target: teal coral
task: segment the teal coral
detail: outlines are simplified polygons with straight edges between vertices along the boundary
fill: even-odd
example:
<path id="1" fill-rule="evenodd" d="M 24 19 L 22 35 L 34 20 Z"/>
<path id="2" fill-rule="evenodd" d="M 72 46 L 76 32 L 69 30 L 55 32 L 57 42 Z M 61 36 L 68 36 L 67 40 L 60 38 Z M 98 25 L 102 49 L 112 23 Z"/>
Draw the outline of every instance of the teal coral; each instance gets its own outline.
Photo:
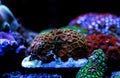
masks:
<path id="1" fill-rule="evenodd" d="M 102 78 L 104 74 L 106 67 L 106 59 L 107 59 L 103 51 L 101 50 L 103 49 L 96 49 L 98 50 L 94 50 L 94 52 L 90 55 L 92 56 L 88 57 L 88 62 L 85 66 L 81 67 L 81 68 L 78 73 L 77 72 L 76 78 Z"/>

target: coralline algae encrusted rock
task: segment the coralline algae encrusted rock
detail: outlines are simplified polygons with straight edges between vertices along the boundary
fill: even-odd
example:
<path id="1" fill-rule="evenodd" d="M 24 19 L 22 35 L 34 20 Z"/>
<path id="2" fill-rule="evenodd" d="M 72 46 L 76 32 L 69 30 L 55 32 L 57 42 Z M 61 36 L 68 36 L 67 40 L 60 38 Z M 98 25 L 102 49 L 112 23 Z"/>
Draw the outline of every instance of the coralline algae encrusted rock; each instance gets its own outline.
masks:
<path id="1" fill-rule="evenodd" d="M 87 57 L 87 55 L 86 48 L 87 50 L 86 44 L 87 46 L 85 38 L 79 33 L 75 31 L 71 30 L 54 29 L 55 30 L 53 30 L 48 33 L 49 32 L 41 34 L 40 34 L 37 36 L 35 38 L 32 43 L 30 47 L 31 52 L 32 50 L 31 55 L 32 56 L 31 59 L 35 57 L 34 56 L 38 58 L 40 60 L 46 61 L 47 63 L 48 59 L 50 61 L 54 60 L 54 55 L 57 57 L 55 58 L 60 57 L 62 61 L 67 61 L 69 57 L 71 57 L 76 60 L 78 60 L 78 59 L 83 57 Z M 49 51 L 52 50 L 53 50 L 53 53 L 50 54 Z"/>
<path id="2" fill-rule="evenodd" d="M 98 50 L 94 50 L 92 54 L 88 57 L 88 63 L 82 67 L 81 67 L 76 76 L 76 78 L 102 78 L 106 69 L 106 62 L 107 58 L 106 58 L 105 54 L 102 49 L 96 49 Z"/>
<path id="3" fill-rule="evenodd" d="M 120 29 L 119 31 L 120 27 L 120 17 L 118 17 L 115 15 L 108 13 L 85 13 L 87 14 L 80 15 L 75 18 L 74 19 L 70 21 L 68 25 L 71 26 L 76 25 L 84 28 L 88 30 L 89 32 L 89 34 L 98 33 L 102 33 L 108 35 L 112 35 L 116 37 L 120 38 Z"/>

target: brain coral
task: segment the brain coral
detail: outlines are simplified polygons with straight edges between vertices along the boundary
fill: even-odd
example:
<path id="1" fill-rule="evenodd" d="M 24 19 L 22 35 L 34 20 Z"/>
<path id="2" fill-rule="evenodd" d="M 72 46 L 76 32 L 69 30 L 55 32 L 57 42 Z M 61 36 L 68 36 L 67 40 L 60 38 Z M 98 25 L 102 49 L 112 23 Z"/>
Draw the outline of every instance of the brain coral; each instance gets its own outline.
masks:
<path id="1" fill-rule="evenodd" d="M 51 30 L 48 34 L 48 32 L 46 33 L 40 34 L 36 36 L 32 43 L 30 47 L 31 51 L 32 51 L 31 54 L 33 56 L 32 58 L 33 60 L 34 56 L 38 58 L 36 59 L 39 59 L 45 62 L 51 61 L 55 58 L 53 57 L 56 56 L 56 58 L 60 57 L 62 61 L 67 61 L 69 57 L 71 57 L 76 60 L 80 59 L 78 58 L 86 57 L 87 55 L 86 48 L 87 50 L 85 38 L 79 33 L 73 30 L 68 30 L 70 29 L 66 30 L 58 29 L 53 29 L 55 30 Z M 53 53 L 49 53 L 51 49 L 52 51 L 53 49 Z"/>

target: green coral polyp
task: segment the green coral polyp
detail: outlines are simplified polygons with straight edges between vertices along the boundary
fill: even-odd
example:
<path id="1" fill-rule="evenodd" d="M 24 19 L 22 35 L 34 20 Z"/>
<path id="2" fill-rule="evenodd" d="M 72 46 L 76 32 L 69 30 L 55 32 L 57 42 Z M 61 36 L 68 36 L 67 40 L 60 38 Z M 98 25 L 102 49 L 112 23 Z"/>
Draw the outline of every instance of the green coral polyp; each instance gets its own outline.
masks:
<path id="1" fill-rule="evenodd" d="M 88 57 L 88 62 L 85 66 L 81 67 L 76 76 L 76 78 L 102 78 L 106 68 L 106 59 L 107 59 L 103 51 L 101 50 L 103 49 L 96 49 L 98 50 L 94 50 L 94 52 L 90 55 L 92 56 Z"/>

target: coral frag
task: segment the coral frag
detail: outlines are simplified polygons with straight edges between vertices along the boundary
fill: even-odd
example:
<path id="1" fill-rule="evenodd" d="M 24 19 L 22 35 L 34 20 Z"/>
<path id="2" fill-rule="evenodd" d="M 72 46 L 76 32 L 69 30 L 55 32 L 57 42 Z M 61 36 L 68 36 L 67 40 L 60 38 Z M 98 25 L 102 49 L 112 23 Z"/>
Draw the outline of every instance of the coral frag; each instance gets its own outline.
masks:
<path id="1" fill-rule="evenodd" d="M 67 61 L 69 57 L 72 57 L 73 59 L 78 60 L 80 58 L 85 57 L 87 56 L 86 49 L 87 48 L 86 45 L 87 45 L 84 37 L 79 33 L 75 31 L 71 30 L 67 29 L 69 30 L 55 29 L 48 33 L 40 34 L 34 39 L 32 44 L 31 44 L 30 48 L 32 51 L 32 55 L 37 55 L 37 56 L 41 61 L 44 57 L 44 61 L 46 58 L 46 60 L 50 60 L 50 56 L 52 55 L 48 55 L 49 53 L 47 53 L 51 50 L 53 50 L 54 53 L 52 54 L 55 54 L 56 57 L 60 57 L 62 60 L 63 61 Z M 47 54 L 48 56 L 47 58 Z"/>

